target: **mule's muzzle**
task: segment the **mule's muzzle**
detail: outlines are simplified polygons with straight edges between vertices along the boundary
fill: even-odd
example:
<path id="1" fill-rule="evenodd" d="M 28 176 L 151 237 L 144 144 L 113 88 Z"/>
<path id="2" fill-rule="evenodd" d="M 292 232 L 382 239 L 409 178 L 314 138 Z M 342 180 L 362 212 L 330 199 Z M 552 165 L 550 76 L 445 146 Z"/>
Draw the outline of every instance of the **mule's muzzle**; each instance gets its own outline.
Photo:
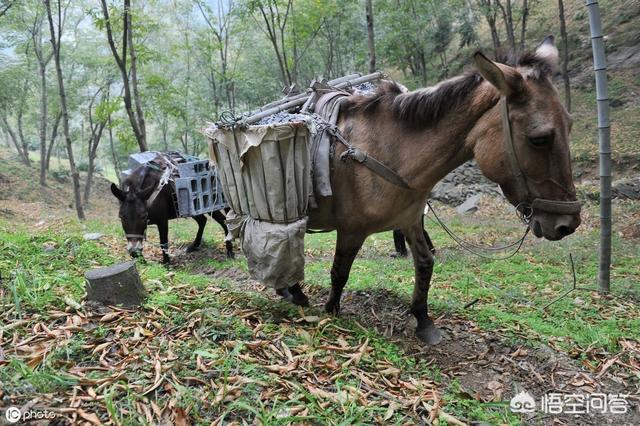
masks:
<path id="1" fill-rule="evenodd" d="M 570 215 L 564 214 L 552 214 L 543 212 L 534 214 L 530 226 L 535 236 L 540 238 L 543 237 L 548 240 L 555 241 L 559 240 L 573 233 L 577 229 L 581 222 L 580 214 L 574 214 Z"/>
<path id="2" fill-rule="evenodd" d="M 142 255 L 143 247 L 143 241 L 139 239 L 128 239 L 127 244 L 127 250 L 131 257 L 138 257 Z"/>

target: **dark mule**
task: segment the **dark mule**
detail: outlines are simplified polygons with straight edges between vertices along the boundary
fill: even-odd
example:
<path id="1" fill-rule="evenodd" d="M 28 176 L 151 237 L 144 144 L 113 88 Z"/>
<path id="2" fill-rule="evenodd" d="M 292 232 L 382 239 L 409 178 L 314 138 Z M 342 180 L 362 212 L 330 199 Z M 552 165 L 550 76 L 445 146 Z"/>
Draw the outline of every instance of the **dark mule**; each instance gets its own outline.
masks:
<path id="1" fill-rule="evenodd" d="M 390 256 L 395 257 L 406 257 L 408 253 L 406 245 L 406 239 L 401 229 L 393 229 L 393 235 L 395 252 Z M 432 254 L 435 255 L 436 251 L 435 247 L 428 233 L 424 227 L 424 217 L 423 215 L 422 220 L 423 233 L 429 249 Z"/>
<path id="2" fill-rule="evenodd" d="M 345 138 L 352 144 L 388 166 L 402 176 L 412 189 L 399 188 L 356 162 L 340 160 L 345 148 L 338 143 L 332 161 L 332 197 L 318 199 L 319 207 L 310 212 L 309 229 L 336 229 L 337 240 L 331 276 L 332 289 L 325 307 L 328 312 L 336 314 L 340 311 L 340 299 L 353 262 L 366 237 L 375 232 L 402 229 L 410 245 L 415 264 L 415 283 L 410 310 L 417 319 L 416 337 L 432 345 L 441 341 L 441 333 L 429 317 L 427 299 L 434 261 L 423 232 L 421 219 L 428 195 L 435 184 L 451 171 L 466 161 L 475 158 L 484 175 L 500 185 L 508 201 L 529 218 L 533 235 L 551 240 L 558 240 L 574 232 L 580 223 L 580 210 L 572 178 L 569 148 L 571 120 L 550 79 L 559 57 L 551 38 L 547 38 L 535 52 L 522 55 L 513 66 L 493 62 L 480 53 L 473 56 L 477 71 L 446 80 L 435 86 L 406 93 L 396 84 L 383 84 L 374 96 L 353 95 L 340 118 L 339 126 Z"/>
<path id="3" fill-rule="evenodd" d="M 168 221 L 177 218 L 177 214 L 170 185 L 165 185 L 148 206 L 148 201 L 159 183 L 163 172 L 156 168 L 150 168 L 144 164 L 137 168 L 122 182 L 123 190 L 113 183 L 111 185 L 111 192 L 120 202 L 119 216 L 127 239 L 127 250 L 132 257 L 138 256 L 142 253 L 146 230 L 148 224 L 155 224 L 158 228 L 161 249 L 163 254 L 163 263 L 168 264 L 170 260 L 168 254 Z M 203 234 L 207 220 L 205 214 L 192 217 L 198 224 L 198 229 L 196 237 L 192 244 L 187 248 L 188 252 L 196 250 L 201 244 Z M 220 211 L 215 211 L 210 214 L 222 227 L 226 236 L 228 232 L 225 222 L 225 215 Z M 225 241 L 227 258 L 234 258 L 231 241 Z"/>

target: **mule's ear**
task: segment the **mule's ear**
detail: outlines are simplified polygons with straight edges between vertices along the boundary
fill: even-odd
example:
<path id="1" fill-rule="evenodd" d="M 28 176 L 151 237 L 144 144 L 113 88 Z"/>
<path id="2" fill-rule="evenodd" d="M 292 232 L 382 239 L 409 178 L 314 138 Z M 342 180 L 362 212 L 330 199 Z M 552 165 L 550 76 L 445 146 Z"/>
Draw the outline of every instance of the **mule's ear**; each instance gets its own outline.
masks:
<path id="1" fill-rule="evenodd" d="M 550 65 L 552 69 L 556 68 L 559 62 L 559 53 L 557 48 L 554 43 L 554 35 L 549 35 L 540 43 L 536 49 L 535 53 L 537 57 L 545 61 Z"/>
<path id="2" fill-rule="evenodd" d="M 118 187 L 115 183 L 111 183 L 111 184 L 110 188 L 112 193 L 116 198 L 122 202 L 125 198 L 126 197 L 124 192 L 120 189 Z"/>
<path id="3" fill-rule="evenodd" d="M 493 62 L 480 52 L 476 52 L 473 57 L 475 65 L 482 76 L 486 80 L 499 90 L 502 95 L 509 97 L 521 93 L 524 89 L 524 80 L 521 74 L 515 69 L 511 67 Z"/>

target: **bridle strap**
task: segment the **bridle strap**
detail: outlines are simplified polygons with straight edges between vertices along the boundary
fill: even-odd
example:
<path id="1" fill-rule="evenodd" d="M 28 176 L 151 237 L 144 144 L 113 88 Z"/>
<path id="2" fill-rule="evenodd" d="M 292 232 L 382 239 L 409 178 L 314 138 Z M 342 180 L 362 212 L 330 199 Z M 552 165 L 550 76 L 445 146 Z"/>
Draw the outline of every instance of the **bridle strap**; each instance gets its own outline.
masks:
<path id="1" fill-rule="evenodd" d="M 499 100 L 506 152 L 514 180 L 515 185 L 519 188 L 520 193 L 524 195 L 525 200 L 532 198 L 526 178 L 521 168 L 516 154 L 511 125 L 509 118 L 509 112 L 507 100 L 505 96 L 501 96 L 500 101 Z M 567 201 L 553 200 L 538 198 L 533 198 L 530 204 L 526 201 L 519 204 L 525 207 L 529 207 L 534 211 L 541 211 L 554 214 L 564 214 L 568 215 L 579 214 L 581 210 L 581 203 L 578 201 Z M 566 188 L 562 188 L 565 192 L 570 193 Z M 561 186 L 554 181 L 553 181 L 556 185 Z"/>
<path id="2" fill-rule="evenodd" d="M 125 237 L 128 239 L 142 239 L 142 240 L 146 239 L 146 236 L 143 234 L 125 234 Z"/>
<path id="3" fill-rule="evenodd" d="M 499 101 L 500 105 L 503 130 L 505 141 L 505 145 L 507 156 L 513 176 L 515 184 L 519 187 L 521 193 L 526 195 L 527 199 L 529 194 L 528 186 L 516 155 L 509 115 L 508 105 L 506 97 L 502 96 Z"/>
<path id="4" fill-rule="evenodd" d="M 531 208 L 535 210 L 553 213 L 558 214 L 564 214 L 568 215 L 579 214 L 581 211 L 581 203 L 577 201 L 563 201 L 549 200 L 537 198 L 531 203 Z"/>

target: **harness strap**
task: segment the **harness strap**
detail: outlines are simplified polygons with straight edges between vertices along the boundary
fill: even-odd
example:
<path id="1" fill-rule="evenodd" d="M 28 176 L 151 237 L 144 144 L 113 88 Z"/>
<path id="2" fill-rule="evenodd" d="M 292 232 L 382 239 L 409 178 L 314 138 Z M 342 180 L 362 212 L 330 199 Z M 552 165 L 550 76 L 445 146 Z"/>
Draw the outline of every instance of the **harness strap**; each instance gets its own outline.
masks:
<path id="1" fill-rule="evenodd" d="M 165 166 L 164 170 L 156 187 L 151 195 L 146 202 L 147 207 L 151 207 L 158 196 L 162 190 L 169 182 L 172 174 L 175 167 L 172 162 L 163 157 Z M 154 165 L 156 170 L 163 170 L 159 167 Z"/>
<path id="2" fill-rule="evenodd" d="M 352 146 L 342 135 L 339 129 L 335 125 L 331 125 L 326 129 L 348 149 L 340 155 L 340 160 L 345 161 L 351 159 L 363 165 L 384 179 L 393 184 L 404 189 L 412 190 L 413 188 L 405 181 L 403 177 L 393 170 L 373 157 L 370 156 L 365 152 L 356 147 Z"/>

